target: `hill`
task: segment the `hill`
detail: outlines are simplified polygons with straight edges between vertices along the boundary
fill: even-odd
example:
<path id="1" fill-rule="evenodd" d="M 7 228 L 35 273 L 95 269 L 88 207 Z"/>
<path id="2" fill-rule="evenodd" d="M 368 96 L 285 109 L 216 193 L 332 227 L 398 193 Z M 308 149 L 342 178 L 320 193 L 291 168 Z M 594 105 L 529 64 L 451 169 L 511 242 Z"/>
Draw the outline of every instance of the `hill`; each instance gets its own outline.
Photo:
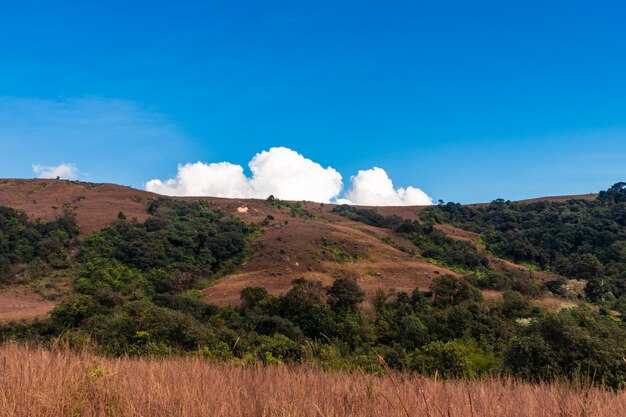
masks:
<path id="1" fill-rule="evenodd" d="M 445 377 L 480 377 L 505 373 L 530 380 L 592 378 L 591 382 L 619 388 L 626 382 L 626 332 L 622 319 L 626 310 L 626 187 L 621 182 L 595 196 L 570 199 L 552 198 L 525 202 L 495 201 L 489 204 L 465 206 L 453 203 L 424 207 L 364 207 L 285 201 L 270 196 L 267 200 L 208 198 L 170 198 L 114 185 L 55 180 L 1 180 L 0 185 L 0 293 L 7 305 L 0 319 L 42 319 L 0 325 L 0 340 L 60 342 L 110 355 L 143 355 L 200 354 L 218 360 L 267 364 L 312 362 L 326 368 L 383 372 L 387 364 L 393 369 Z"/>
<path id="2" fill-rule="evenodd" d="M 458 275 L 454 270 L 417 258 L 409 252 L 414 244 L 390 230 L 352 221 L 332 212 L 335 205 L 301 202 L 302 207 L 315 216 L 313 220 L 290 215 L 292 210 L 269 205 L 263 200 L 232 199 L 201 197 L 197 198 L 179 198 L 186 201 L 197 200 L 208 201 L 211 205 L 246 222 L 259 224 L 269 216 L 274 218 L 263 226 L 263 233 L 252 242 L 248 259 L 241 267 L 204 291 L 207 300 L 221 304 L 238 302 L 240 290 L 248 286 L 263 286 L 276 295 L 291 288 L 291 281 L 301 277 L 318 280 L 328 285 L 337 276 L 355 277 L 368 295 L 372 295 L 379 289 L 413 290 L 416 286 L 426 290 L 435 276 L 446 274 Z M 81 238 L 98 231 L 114 222 L 121 211 L 126 218 L 144 221 L 149 217 L 147 209 L 149 202 L 161 196 L 148 192 L 112 184 L 97 184 L 63 180 L 30 180 L 0 179 L 0 204 L 23 211 L 33 220 L 50 221 L 61 215 L 65 207 L 70 207 L 76 216 Z M 418 220 L 423 207 L 377 207 L 382 215 Z M 441 226 L 441 230 L 454 239 L 475 240 L 478 236 L 449 226 Z M 494 260 L 497 268 L 521 271 L 529 271 L 526 267 Z M 354 261 L 337 261 L 333 250 L 353 254 Z M 552 275 L 540 275 L 544 280 L 553 279 Z"/>
<path id="3" fill-rule="evenodd" d="M 352 221 L 332 212 L 336 205 L 301 202 L 303 208 L 315 216 L 315 221 L 291 215 L 291 211 L 268 205 L 264 200 L 215 198 L 207 197 L 190 198 L 178 198 L 187 201 L 202 200 L 246 222 L 259 224 L 269 216 L 274 218 L 263 227 L 263 233 L 252 242 L 248 260 L 234 272 L 214 283 L 203 292 L 207 301 L 220 304 L 238 303 L 240 290 L 249 286 L 263 286 L 272 294 L 283 293 L 289 289 L 293 280 L 301 277 L 320 281 L 327 285 L 336 277 L 345 276 L 356 278 L 370 298 L 378 289 L 395 289 L 401 291 L 409 291 L 416 287 L 427 289 L 434 277 L 445 274 L 458 275 L 455 270 L 417 258 L 408 250 L 414 245 L 405 238 L 392 231 Z M 75 213 L 82 238 L 100 230 L 117 220 L 119 213 L 142 222 L 149 217 L 147 209 L 149 202 L 161 197 L 153 193 L 113 184 L 98 184 L 64 180 L 40 179 L 31 180 L 5 179 L 0 181 L 0 204 L 24 211 L 31 220 L 53 221 L 68 207 Z M 545 281 L 556 279 L 556 275 L 532 270 L 525 266 L 491 256 L 491 265 L 499 271 L 532 274 Z M 424 207 L 376 207 L 377 211 L 386 216 L 398 216 L 405 219 L 418 220 Z M 452 238 L 476 243 L 480 235 L 447 225 L 439 225 L 439 229 Z M 25 317 L 41 314 L 43 307 L 52 305 L 29 293 L 33 308 L 19 307 Z M 334 255 L 322 247 L 324 242 L 329 242 L 334 249 L 355 255 L 355 262 L 337 262 Z M 529 203 L 540 201 L 565 201 L 569 199 L 590 199 L 597 195 L 589 194 L 580 196 L 548 197 L 523 201 Z M 561 305 L 566 301 L 550 299 L 551 304 Z M 21 313 L 17 312 L 10 313 L 12 318 Z M 490 298 L 495 294 L 487 292 Z"/>

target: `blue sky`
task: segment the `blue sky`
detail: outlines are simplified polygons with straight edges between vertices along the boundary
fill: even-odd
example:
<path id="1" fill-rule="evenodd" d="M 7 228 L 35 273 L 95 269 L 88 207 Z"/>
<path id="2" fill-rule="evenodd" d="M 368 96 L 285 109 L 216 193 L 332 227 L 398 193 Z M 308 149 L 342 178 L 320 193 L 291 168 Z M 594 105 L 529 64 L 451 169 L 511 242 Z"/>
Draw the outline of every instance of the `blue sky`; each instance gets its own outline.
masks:
<path id="1" fill-rule="evenodd" d="M 245 167 L 256 153 L 278 146 L 291 148 L 325 167 L 331 166 L 343 176 L 344 192 L 352 175 L 375 166 L 384 169 L 397 187 L 417 186 L 436 200 L 471 202 L 502 198 L 519 199 L 543 195 L 594 192 L 626 177 L 626 3 L 617 1 L 542 2 L 360 1 L 283 2 L 135 1 L 73 2 L 59 0 L 3 3 L 0 30 L 0 177 L 34 177 L 32 165 L 76 164 L 80 179 L 142 187 L 151 179 L 176 177 L 178 163 L 228 161 Z"/>

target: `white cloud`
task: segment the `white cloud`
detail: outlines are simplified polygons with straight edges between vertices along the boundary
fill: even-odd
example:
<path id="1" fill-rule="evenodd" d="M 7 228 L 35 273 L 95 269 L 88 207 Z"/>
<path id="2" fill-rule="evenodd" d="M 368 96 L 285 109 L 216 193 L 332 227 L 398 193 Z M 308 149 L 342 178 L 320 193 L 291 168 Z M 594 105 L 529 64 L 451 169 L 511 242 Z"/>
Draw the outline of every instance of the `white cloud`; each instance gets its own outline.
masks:
<path id="1" fill-rule="evenodd" d="M 213 196 L 235 198 L 242 198 L 249 197 L 252 191 L 248 180 L 243 172 L 243 167 L 226 162 L 210 163 L 197 162 L 178 166 L 178 172 L 176 178 L 164 180 L 154 179 L 147 182 L 145 187 L 149 191 L 165 195 L 182 196 Z"/>
<path id="2" fill-rule="evenodd" d="M 77 178 L 78 174 L 78 169 L 75 164 L 63 163 L 56 166 L 46 166 L 38 164 L 33 164 L 32 168 L 34 172 L 37 176 L 37 178 L 54 178 L 59 177 L 65 179 L 73 179 Z"/>
<path id="3" fill-rule="evenodd" d="M 183 196 L 209 196 L 235 198 L 266 198 L 270 195 L 287 200 L 302 200 L 376 206 L 423 205 L 433 204 L 431 198 L 420 189 L 412 187 L 395 189 L 392 182 L 384 170 L 376 167 L 368 170 L 359 171 L 357 175 L 351 178 L 351 187 L 344 198 L 338 199 L 342 189 L 342 175 L 331 167 L 324 168 L 319 164 L 290 149 L 283 147 L 275 147 L 255 155 L 248 164 L 252 175 L 247 177 L 242 166 L 227 162 L 211 163 L 198 162 L 179 165 L 176 177 L 164 180 L 154 179 L 147 182 L 145 186 L 148 191 L 166 195 Z"/>
<path id="4" fill-rule="evenodd" d="M 212 196 L 238 198 L 267 198 L 270 194 L 282 199 L 328 202 L 336 198 L 342 190 L 342 175 L 331 167 L 324 168 L 319 164 L 290 149 L 282 147 L 275 147 L 257 154 L 248 164 L 252 173 L 251 177 L 245 176 L 243 167 L 227 162 L 206 164 L 202 162 L 180 165 L 175 178 L 164 180 L 154 179 L 146 183 L 146 190 L 161 194 L 185 196 Z"/>
<path id="5" fill-rule="evenodd" d="M 360 170 L 356 176 L 351 177 L 351 187 L 346 193 L 345 199 L 337 202 L 359 205 L 380 206 L 432 205 L 432 199 L 424 192 L 420 188 L 411 187 L 395 189 L 391 180 L 387 174 L 382 168 L 375 167 L 368 170 Z"/>

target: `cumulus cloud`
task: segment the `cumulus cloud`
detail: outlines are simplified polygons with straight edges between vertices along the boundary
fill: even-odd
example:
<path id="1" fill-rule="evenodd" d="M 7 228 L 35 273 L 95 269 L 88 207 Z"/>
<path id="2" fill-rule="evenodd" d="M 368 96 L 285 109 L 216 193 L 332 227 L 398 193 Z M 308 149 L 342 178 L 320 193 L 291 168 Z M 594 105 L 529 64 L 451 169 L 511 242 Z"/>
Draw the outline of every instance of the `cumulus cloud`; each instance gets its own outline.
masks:
<path id="1" fill-rule="evenodd" d="M 179 165 L 177 175 L 173 178 L 164 180 L 154 179 L 147 182 L 145 186 L 148 191 L 172 196 L 209 196 L 235 198 L 266 198 L 270 195 L 287 200 L 304 200 L 320 202 L 331 202 L 373 206 L 422 205 L 432 205 L 432 199 L 420 189 L 412 187 L 396 189 L 385 171 L 377 167 L 367 170 L 363 170 L 351 178 L 351 186 L 344 198 L 338 198 L 343 186 L 341 174 L 331 167 L 324 167 L 317 163 L 290 149 L 283 147 L 276 147 L 256 154 L 248 164 L 252 175 L 247 177 L 242 166 L 227 162 L 211 163 L 198 162 Z"/>
<path id="2" fill-rule="evenodd" d="M 424 192 L 421 189 L 410 186 L 406 188 L 395 188 L 391 180 L 385 170 L 381 168 L 375 167 L 371 169 L 358 171 L 356 176 L 351 177 L 351 188 L 346 192 L 345 198 L 339 202 L 358 205 L 381 206 L 432 205 L 432 199 Z"/>
<path id="3" fill-rule="evenodd" d="M 78 168 L 73 164 L 67 163 L 63 163 L 56 166 L 46 166 L 38 164 L 33 164 L 32 168 L 34 172 L 37 176 L 37 178 L 55 178 L 59 177 L 65 179 L 73 179 L 77 178 L 78 174 Z"/>
<path id="4" fill-rule="evenodd" d="M 164 180 L 154 179 L 146 183 L 146 190 L 162 194 L 183 196 L 202 195 L 237 198 L 266 198 L 270 195 L 289 200 L 306 200 L 322 202 L 329 202 L 338 196 L 342 188 L 342 175 L 331 167 L 323 167 L 319 164 L 290 149 L 283 147 L 276 147 L 255 155 L 248 165 L 252 174 L 251 178 L 247 177 L 242 166 L 227 162 L 213 163 L 200 162 L 180 165 L 175 178 Z"/>
<path id="5" fill-rule="evenodd" d="M 165 180 L 154 179 L 147 182 L 145 187 L 149 191 L 165 195 L 180 196 L 211 196 L 235 198 L 243 198 L 250 197 L 252 190 L 241 166 L 225 162 L 207 164 L 202 162 L 179 165 L 177 177 Z"/>

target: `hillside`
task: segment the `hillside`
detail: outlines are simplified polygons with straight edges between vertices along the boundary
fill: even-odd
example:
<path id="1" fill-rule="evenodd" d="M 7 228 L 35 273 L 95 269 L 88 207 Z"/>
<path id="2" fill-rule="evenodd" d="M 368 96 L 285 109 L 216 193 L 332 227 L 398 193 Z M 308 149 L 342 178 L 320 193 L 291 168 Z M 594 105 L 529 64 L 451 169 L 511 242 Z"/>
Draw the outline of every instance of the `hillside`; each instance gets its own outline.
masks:
<path id="1" fill-rule="evenodd" d="M 364 207 L 283 201 L 271 196 L 265 200 L 210 198 L 168 198 L 120 186 L 55 180 L 0 180 L 0 318 L 0 340 L 59 343 L 108 355 L 154 356 L 199 354 L 213 359 L 247 364 L 314 363 L 324 368 L 384 373 L 387 364 L 392 369 L 448 378 L 510 375 L 529 380 L 582 379 L 616 388 L 626 384 L 626 332 L 622 319 L 626 311 L 626 187 L 621 182 L 592 198 L 539 200 L 526 202 L 497 201 L 483 205 L 442 204 L 428 207 Z"/>
<path id="2" fill-rule="evenodd" d="M 238 302 L 241 289 L 250 286 L 262 286 L 275 295 L 290 289 L 292 280 L 303 277 L 329 284 L 336 278 L 343 276 L 355 278 L 370 297 L 379 289 L 395 289 L 401 291 L 409 291 L 416 287 L 427 289 L 434 277 L 443 274 L 458 275 L 455 271 L 415 257 L 407 249 L 414 247 L 410 241 L 389 230 L 352 221 L 333 213 L 334 205 L 303 202 L 303 207 L 315 216 L 315 221 L 292 216 L 288 210 L 270 206 L 263 200 L 231 199 L 202 197 L 198 198 L 179 198 L 183 200 L 206 200 L 213 206 L 246 222 L 259 224 L 270 215 L 274 218 L 263 227 L 263 233 L 252 242 L 247 261 L 230 274 L 204 290 L 207 301 L 220 304 Z M 120 211 L 129 219 L 146 220 L 149 216 L 147 210 L 148 203 L 160 196 L 148 192 L 111 184 L 96 184 L 63 180 L 26 180 L 9 179 L 0 181 L 0 204 L 26 212 L 30 218 L 51 221 L 63 212 L 64 207 L 70 207 L 75 214 L 82 238 L 107 226 L 116 220 Z M 423 207 L 377 207 L 377 211 L 386 216 L 398 216 L 412 220 L 418 220 Z M 451 238 L 475 242 L 478 235 L 449 226 L 439 226 Z M 491 257 L 492 265 L 500 270 L 530 272 L 527 267 Z M 354 255 L 355 260 L 338 263 L 331 251 L 322 248 L 325 240 L 333 249 Z M 543 280 L 554 279 L 554 275 L 534 272 Z"/>
<path id="3" fill-rule="evenodd" d="M 304 207 L 319 218 L 312 221 L 290 216 L 288 211 L 269 206 L 262 200 L 225 199 L 221 198 L 184 198 L 181 200 L 207 200 L 214 206 L 247 222 L 260 224 L 268 215 L 275 218 L 263 229 L 263 234 L 250 244 L 252 248 L 248 260 L 236 272 L 204 291 L 208 301 L 220 303 L 238 302 L 240 290 L 247 286 L 265 286 L 272 293 L 281 293 L 290 288 L 292 280 L 301 277 L 316 279 L 328 284 L 338 275 L 345 274 L 359 279 L 359 283 L 372 295 L 378 288 L 395 288 L 401 290 L 411 290 L 418 286 L 426 289 L 434 276 L 454 272 L 418 259 L 381 241 L 386 236 L 409 248 L 411 244 L 385 230 L 349 221 L 332 213 L 333 205 L 322 205 L 314 203 L 304 203 Z M 93 184 L 59 180 L 1 180 L 0 185 L 0 204 L 25 211 L 31 219 L 52 220 L 62 212 L 64 206 L 68 205 L 75 211 L 81 237 L 100 230 L 116 220 L 120 211 L 127 217 L 143 221 L 148 217 L 147 204 L 158 195 L 112 184 Z M 359 262 L 339 263 L 321 246 L 324 239 L 359 257 Z M 416 218 L 420 208 L 390 208 L 381 211 Z"/>

